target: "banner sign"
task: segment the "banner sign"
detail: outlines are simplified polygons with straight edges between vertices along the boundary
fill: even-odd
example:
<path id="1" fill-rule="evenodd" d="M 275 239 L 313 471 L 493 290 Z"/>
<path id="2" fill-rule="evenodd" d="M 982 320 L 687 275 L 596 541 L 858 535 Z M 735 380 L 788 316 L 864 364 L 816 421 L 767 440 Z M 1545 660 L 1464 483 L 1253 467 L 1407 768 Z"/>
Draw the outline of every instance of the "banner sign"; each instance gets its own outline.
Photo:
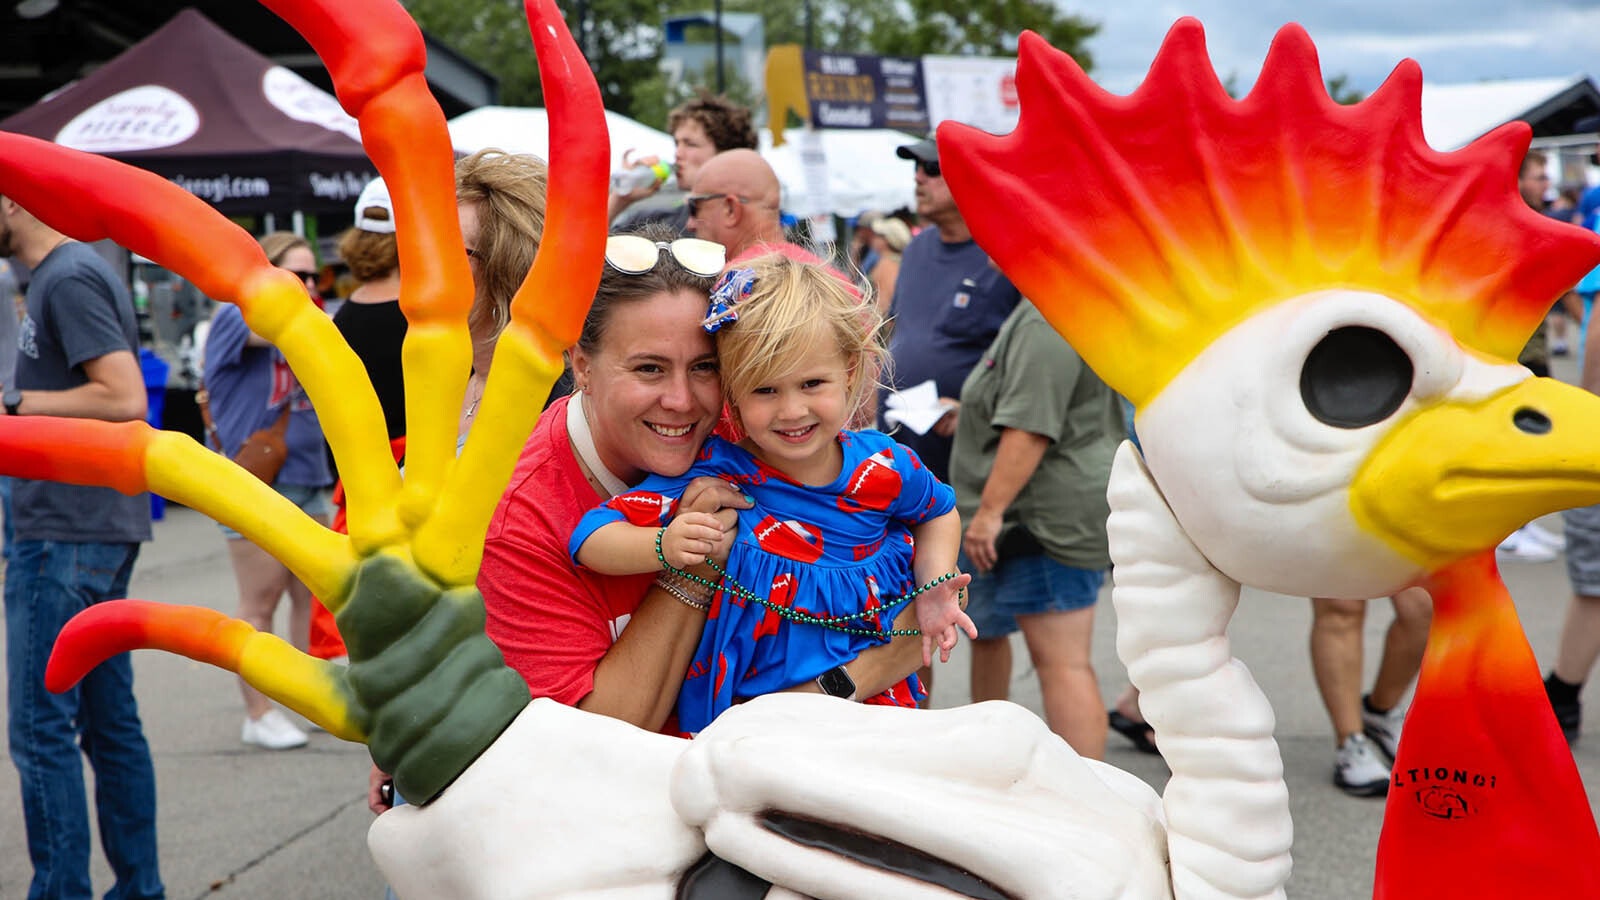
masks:
<path id="1" fill-rule="evenodd" d="M 922 62 L 916 58 L 827 53 L 807 49 L 804 53 L 805 93 L 810 110 L 811 125 L 820 128 L 889 128 L 916 134 L 927 133 L 930 123 L 924 89 Z"/>
<path id="2" fill-rule="evenodd" d="M 925 56 L 922 60 L 930 125 L 935 127 L 942 121 L 953 120 L 974 126 L 995 134 L 1007 134 L 1016 127 L 1020 111 L 1015 82 L 1016 59 L 1012 58 Z"/>

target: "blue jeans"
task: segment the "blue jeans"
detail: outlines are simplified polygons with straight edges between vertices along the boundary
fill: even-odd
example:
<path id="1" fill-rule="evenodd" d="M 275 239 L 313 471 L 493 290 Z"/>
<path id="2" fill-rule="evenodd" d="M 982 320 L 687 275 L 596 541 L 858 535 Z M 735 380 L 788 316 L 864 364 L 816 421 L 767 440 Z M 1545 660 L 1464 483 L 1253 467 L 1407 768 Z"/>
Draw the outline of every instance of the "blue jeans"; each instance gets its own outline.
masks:
<path id="1" fill-rule="evenodd" d="M 97 602 L 124 597 L 140 545 L 19 540 L 12 545 L 4 588 L 10 751 L 19 773 L 29 852 L 35 872 L 27 900 L 92 900 L 89 872 L 90 833 L 79 746 L 95 772 L 95 800 L 102 845 L 116 881 L 106 900 L 165 897 L 157 854 L 155 776 L 134 699 L 130 653 L 118 654 L 95 668 L 74 688 L 59 695 L 44 687 L 44 669 L 57 635 L 70 617 Z"/>

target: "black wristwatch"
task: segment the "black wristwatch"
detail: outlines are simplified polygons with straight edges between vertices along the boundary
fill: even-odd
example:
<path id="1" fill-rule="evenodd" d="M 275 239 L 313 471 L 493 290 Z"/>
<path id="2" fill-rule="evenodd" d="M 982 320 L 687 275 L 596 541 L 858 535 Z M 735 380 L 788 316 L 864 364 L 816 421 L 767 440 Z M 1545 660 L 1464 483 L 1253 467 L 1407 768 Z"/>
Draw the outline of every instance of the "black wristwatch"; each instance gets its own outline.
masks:
<path id="1" fill-rule="evenodd" d="M 22 401 L 22 392 L 18 389 L 13 387 L 5 390 L 0 396 L 0 403 L 3 403 L 6 415 L 11 416 L 19 415 L 19 408 Z"/>
<path id="2" fill-rule="evenodd" d="M 855 700 L 856 684 L 844 667 L 839 666 L 822 673 L 815 681 L 823 694 L 848 700 Z"/>

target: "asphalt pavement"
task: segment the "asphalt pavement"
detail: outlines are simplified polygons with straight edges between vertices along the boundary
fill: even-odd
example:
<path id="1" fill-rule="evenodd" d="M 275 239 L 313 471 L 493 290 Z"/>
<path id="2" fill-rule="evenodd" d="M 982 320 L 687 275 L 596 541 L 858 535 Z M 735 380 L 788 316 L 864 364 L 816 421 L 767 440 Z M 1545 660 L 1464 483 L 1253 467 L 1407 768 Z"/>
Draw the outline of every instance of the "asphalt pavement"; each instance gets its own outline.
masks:
<path id="1" fill-rule="evenodd" d="M 365 849 L 367 756 L 364 748 L 313 732 L 308 748 L 281 753 L 241 745 L 242 703 L 234 676 L 186 659 L 156 652 L 135 653 L 138 699 L 157 768 L 162 865 L 169 898 L 313 898 L 378 900 L 383 884 Z M 1294 872 L 1288 894 L 1302 900 L 1340 900 L 1371 897 L 1373 864 L 1384 803 L 1347 797 L 1330 783 L 1334 744 L 1310 671 L 1306 643 L 1311 614 L 1306 600 L 1247 591 L 1230 629 L 1235 652 L 1249 667 L 1273 703 L 1295 822 Z M 233 611 L 236 593 L 222 537 L 211 522 L 192 510 L 170 506 L 136 567 L 131 592 L 134 597 Z M 1549 667 L 1569 591 L 1562 560 L 1503 564 L 1502 569 L 1541 667 Z M 0 898 L 23 898 L 30 875 L 17 784 L 8 754 L 0 778 Z M 1095 629 L 1095 664 L 1107 703 L 1123 688 L 1125 676 L 1114 651 L 1115 612 L 1104 594 Z M 1161 788 L 1168 773 L 1159 758 L 1136 753 L 1119 735 L 1111 734 L 1107 760 Z M 940 668 L 933 696 L 936 707 L 958 705 L 968 698 L 965 643 L 950 664 Z M 1600 729 L 1589 723 L 1574 753 L 1593 803 L 1600 785 Z M 1012 699 L 1037 712 L 1040 707 L 1036 680 L 1018 636 Z M 1391 611 L 1386 601 L 1373 602 L 1366 623 L 1368 684 Z M 98 848 L 93 862 L 96 891 L 103 894 L 112 880 Z M 1585 701 L 1600 710 L 1600 693 L 1590 690 Z M 1547 517 L 1542 524 L 1559 533 L 1560 517 Z"/>

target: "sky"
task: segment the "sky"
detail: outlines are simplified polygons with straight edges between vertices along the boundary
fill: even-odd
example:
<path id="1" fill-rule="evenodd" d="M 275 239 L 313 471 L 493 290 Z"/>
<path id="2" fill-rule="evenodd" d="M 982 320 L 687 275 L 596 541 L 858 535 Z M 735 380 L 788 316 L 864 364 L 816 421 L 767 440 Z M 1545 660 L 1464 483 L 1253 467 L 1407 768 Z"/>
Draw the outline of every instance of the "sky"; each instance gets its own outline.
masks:
<path id="1" fill-rule="evenodd" d="M 1370 94 L 1403 57 L 1419 61 L 1426 81 L 1444 84 L 1507 78 L 1547 77 L 1588 74 L 1600 79 L 1600 0 L 1205 0 L 1115 0 L 1101 4 L 1057 1 L 1067 10 L 1100 22 L 1102 29 L 1087 45 L 1095 58 L 1091 76 L 1107 89 L 1124 94 L 1138 86 L 1171 23 L 1183 15 L 1195 16 L 1204 24 L 1212 62 L 1223 80 L 1234 74 L 1238 88 L 1245 91 L 1255 80 L 1275 31 L 1289 21 L 1304 25 L 1318 48 L 1324 76 L 1348 75 L 1350 87 Z"/>

